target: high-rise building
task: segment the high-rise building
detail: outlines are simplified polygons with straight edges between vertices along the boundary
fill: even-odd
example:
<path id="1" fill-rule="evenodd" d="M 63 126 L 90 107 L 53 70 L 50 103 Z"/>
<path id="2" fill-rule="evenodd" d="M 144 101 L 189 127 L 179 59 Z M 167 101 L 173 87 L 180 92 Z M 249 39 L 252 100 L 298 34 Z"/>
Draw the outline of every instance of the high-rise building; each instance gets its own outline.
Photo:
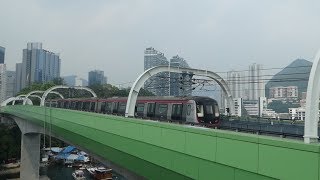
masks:
<path id="1" fill-rule="evenodd" d="M 243 77 L 242 73 L 238 72 L 231 71 L 227 73 L 227 82 L 231 92 L 233 98 L 245 98 L 245 91 L 243 81 Z"/>
<path id="2" fill-rule="evenodd" d="M 39 83 L 43 83 L 51 81 L 55 78 L 60 77 L 60 72 L 61 60 L 58 54 L 42 49 L 42 43 L 28 43 L 26 49 L 23 49 L 23 55 L 21 71 L 21 83 L 20 87 L 21 89 L 17 89 L 18 92 L 23 88 L 27 87 L 33 83 L 35 82 Z"/>
<path id="3" fill-rule="evenodd" d="M 191 96 L 192 92 L 192 78 L 193 74 L 190 74 L 186 72 L 187 73 L 170 73 L 170 96 Z M 189 68 L 189 67 L 188 63 L 182 58 L 177 55 L 175 56 L 173 56 L 170 60 L 170 66 L 173 67 Z"/>
<path id="4" fill-rule="evenodd" d="M 6 99 L 12 97 L 14 97 L 16 93 L 15 91 L 16 85 L 16 72 L 14 71 L 6 71 Z"/>
<path id="5" fill-rule="evenodd" d="M 6 98 L 6 84 L 7 86 L 6 81 L 6 65 L 4 64 L 0 64 L 0 103 L 4 101 Z"/>
<path id="6" fill-rule="evenodd" d="M 15 91 L 15 93 L 18 93 L 22 88 L 22 63 L 16 63 L 16 74 L 15 72 L 16 76 Z"/>
<path id="7" fill-rule="evenodd" d="M 281 86 L 277 86 L 275 87 L 271 87 L 269 90 L 269 98 L 278 99 L 298 99 L 298 87 L 296 86 L 285 86 L 287 87 Z"/>
<path id="8" fill-rule="evenodd" d="M 258 64 L 251 64 L 253 65 L 249 66 L 248 85 L 249 100 L 259 100 L 259 97 L 265 97 L 265 83 L 263 82 L 263 78 L 261 68 L 262 70 L 262 65 Z"/>
<path id="9" fill-rule="evenodd" d="M 147 90 L 158 96 L 168 96 L 169 94 L 169 73 L 165 72 L 161 72 L 151 77 L 145 82 L 144 87 Z M 158 51 L 151 47 L 146 49 L 144 52 L 144 70 L 146 70 L 153 67 L 163 65 L 169 65 L 169 63 L 167 59 L 164 55 L 165 54 Z"/>
<path id="10" fill-rule="evenodd" d="M 92 70 L 94 71 L 90 71 L 88 74 L 88 84 L 89 86 L 94 85 L 101 84 L 99 85 L 106 84 L 107 84 L 107 77 L 104 76 L 104 71 L 96 70 Z"/>
<path id="11" fill-rule="evenodd" d="M 72 76 L 66 76 L 62 77 L 67 85 L 70 86 L 86 86 L 89 85 L 85 82 L 87 81 L 75 75 L 70 75 Z"/>
<path id="12" fill-rule="evenodd" d="M 5 52 L 5 48 L 0 46 L 0 64 L 4 64 Z"/>

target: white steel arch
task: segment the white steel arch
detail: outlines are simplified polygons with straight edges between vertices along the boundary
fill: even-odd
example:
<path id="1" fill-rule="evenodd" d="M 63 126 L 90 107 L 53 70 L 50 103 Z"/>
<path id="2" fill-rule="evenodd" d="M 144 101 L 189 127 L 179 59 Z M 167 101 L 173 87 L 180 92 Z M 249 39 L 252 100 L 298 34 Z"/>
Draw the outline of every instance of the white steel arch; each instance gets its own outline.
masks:
<path id="1" fill-rule="evenodd" d="M 161 72 L 170 72 L 181 73 L 188 72 L 198 76 L 203 76 L 208 77 L 214 80 L 219 84 L 223 91 L 226 95 L 227 100 L 229 109 L 231 114 L 234 114 L 235 110 L 234 109 L 234 104 L 231 92 L 226 82 L 217 74 L 211 71 L 196 69 L 165 66 L 156 66 L 158 67 L 154 67 L 147 70 L 138 77 L 131 88 L 128 98 L 126 107 L 125 116 L 128 117 L 133 117 L 134 115 L 135 106 L 138 94 L 144 83 L 147 80 L 152 76 L 157 74 Z"/>
<path id="2" fill-rule="evenodd" d="M 23 101 L 26 99 L 26 104 L 30 105 L 34 105 L 33 104 L 31 100 L 26 98 L 25 95 L 20 95 L 17 97 L 11 97 L 7 99 L 1 103 L 1 106 L 7 106 L 8 103 L 12 102 L 12 105 L 16 104 L 15 103 L 15 101 L 20 101 L 18 100 Z"/>
<path id="3" fill-rule="evenodd" d="M 307 143 L 318 142 L 318 132 L 319 110 L 319 103 L 320 81 L 320 50 L 319 50 L 314 59 L 309 78 L 307 91 L 306 104 L 305 124 L 304 131 L 304 142 Z"/>
<path id="4" fill-rule="evenodd" d="M 44 106 L 45 102 L 45 100 L 48 94 L 52 92 L 53 90 L 58 89 L 66 89 L 73 88 L 79 90 L 85 90 L 91 93 L 94 98 L 98 97 L 97 96 L 95 92 L 91 89 L 87 87 L 77 86 L 72 87 L 60 85 L 58 86 L 54 86 L 45 91 L 41 99 L 40 106 Z"/>
<path id="5" fill-rule="evenodd" d="M 44 93 L 46 91 L 42 91 L 36 90 L 37 91 L 32 91 L 27 94 L 26 97 L 27 98 L 33 95 L 34 94 Z M 60 96 L 61 99 L 64 99 L 63 95 L 61 93 L 54 91 L 48 92 L 51 94 L 55 94 L 59 96 Z M 23 104 L 24 106 L 26 102 L 26 98 L 23 102 Z M 41 97 L 40 100 L 41 102 Z"/>

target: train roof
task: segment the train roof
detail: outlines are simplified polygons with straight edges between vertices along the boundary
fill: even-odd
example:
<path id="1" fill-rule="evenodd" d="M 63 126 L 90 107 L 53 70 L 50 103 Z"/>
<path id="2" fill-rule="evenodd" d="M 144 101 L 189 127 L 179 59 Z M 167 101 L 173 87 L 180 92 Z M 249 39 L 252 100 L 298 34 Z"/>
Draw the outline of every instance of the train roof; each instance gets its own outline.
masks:
<path id="1" fill-rule="evenodd" d="M 203 96 L 181 96 L 177 97 L 171 96 L 138 96 L 138 99 L 136 100 L 144 101 L 153 100 L 170 101 L 174 100 L 175 101 L 186 101 L 190 100 L 201 101 L 212 101 L 216 102 L 217 101 L 209 97 Z M 103 101 L 112 101 L 113 99 L 122 101 L 126 101 L 127 99 L 127 97 L 112 97 L 108 98 L 77 98 L 59 99 L 60 100 L 72 100 L 79 101 L 83 100 L 96 101 L 94 100 Z"/>

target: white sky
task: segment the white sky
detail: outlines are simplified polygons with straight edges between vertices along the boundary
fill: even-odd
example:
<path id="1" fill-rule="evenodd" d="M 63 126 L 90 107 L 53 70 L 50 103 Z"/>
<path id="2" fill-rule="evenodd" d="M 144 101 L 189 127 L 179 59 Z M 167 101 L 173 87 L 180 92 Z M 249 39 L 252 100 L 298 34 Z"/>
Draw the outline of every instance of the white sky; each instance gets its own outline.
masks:
<path id="1" fill-rule="evenodd" d="M 143 72 L 143 53 L 145 48 L 151 46 L 164 53 L 168 59 L 177 54 L 186 59 L 193 68 L 207 69 L 213 71 L 223 71 L 247 69 L 250 63 L 259 63 L 267 67 L 284 67 L 297 58 L 304 58 L 311 61 L 320 46 L 320 1 L 314 0 L 228 0 L 214 1 L 204 0 L 198 1 L 190 0 L 88 0 L 0 0 L 0 45 L 6 48 L 6 62 L 10 71 L 15 69 L 15 63 L 22 61 L 22 49 L 27 47 L 27 42 L 43 42 L 43 48 L 60 54 L 62 61 L 62 76 L 75 74 L 87 79 L 87 72 L 94 69 L 104 70 L 109 82 L 116 84 L 135 80 L 138 75 Z"/>

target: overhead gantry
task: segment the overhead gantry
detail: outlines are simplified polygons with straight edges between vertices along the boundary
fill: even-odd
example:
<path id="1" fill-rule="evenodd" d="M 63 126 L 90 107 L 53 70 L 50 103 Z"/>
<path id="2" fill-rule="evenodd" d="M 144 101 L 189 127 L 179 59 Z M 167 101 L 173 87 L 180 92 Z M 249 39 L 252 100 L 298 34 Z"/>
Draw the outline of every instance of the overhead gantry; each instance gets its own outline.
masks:
<path id="1" fill-rule="evenodd" d="M 40 106 L 44 106 L 45 105 L 45 101 L 48 94 L 53 92 L 54 90 L 59 89 L 67 89 L 71 88 L 79 90 L 85 90 L 89 92 L 94 97 L 92 98 L 96 98 L 97 96 L 95 92 L 91 89 L 87 87 L 77 86 L 70 87 L 68 86 L 60 85 L 58 86 L 54 86 L 50 88 L 44 92 L 42 97 L 41 99 Z"/>
<path id="2" fill-rule="evenodd" d="M 307 91 L 306 104 L 305 120 L 304 135 L 304 141 L 305 143 L 318 142 L 318 132 L 319 110 L 319 103 L 320 81 L 320 50 L 319 50 L 314 59 L 309 78 Z"/>
<path id="3" fill-rule="evenodd" d="M 199 69 L 183 68 L 178 67 L 162 66 L 156 66 L 158 67 L 154 67 L 147 70 L 138 77 L 131 88 L 128 98 L 126 107 L 125 116 L 128 117 L 133 117 L 134 115 L 135 106 L 138 94 L 140 90 L 146 81 L 152 76 L 162 72 L 166 72 L 183 73 L 187 72 L 195 75 L 200 76 L 208 77 L 214 80 L 219 84 L 226 96 L 226 97 L 230 111 L 231 114 L 234 114 L 235 110 L 234 108 L 234 104 L 231 92 L 226 82 L 217 74 L 211 71 L 203 70 Z"/>

